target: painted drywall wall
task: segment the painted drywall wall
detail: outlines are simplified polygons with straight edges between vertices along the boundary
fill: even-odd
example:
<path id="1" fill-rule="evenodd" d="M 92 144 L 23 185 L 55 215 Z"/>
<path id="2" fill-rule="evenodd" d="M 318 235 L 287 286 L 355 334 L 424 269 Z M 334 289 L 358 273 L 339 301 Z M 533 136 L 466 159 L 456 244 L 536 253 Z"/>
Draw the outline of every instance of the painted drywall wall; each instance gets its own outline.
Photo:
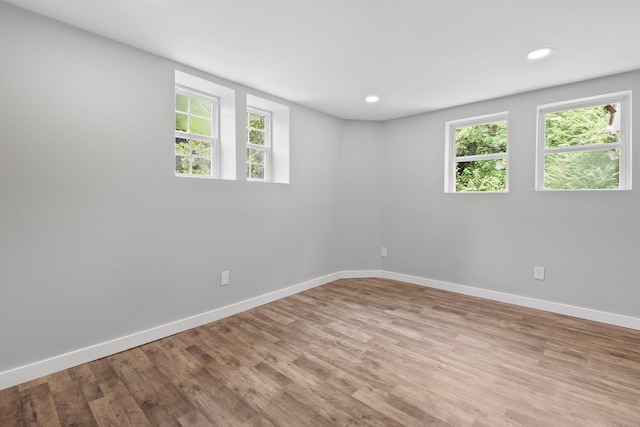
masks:
<path id="1" fill-rule="evenodd" d="M 345 121 L 342 127 L 341 166 L 340 229 L 340 256 L 341 270 L 379 270 L 381 265 L 380 256 L 382 225 L 382 208 L 381 191 L 384 171 L 382 154 L 384 146 L 382 135 L 383 123 L 362 121 Z"/>
<path id="2" fill-rule="evenodd" d="M 0 276 L 0 372 L 240 301 L 339 270 L 339 192 L 340 120 L 276 99 L 291 108 L 290 185 L 220 180 L 174 177 L 173 168 L 174 63 L 0 3 Z M 248 93 L 269 97 L 241 86 L 211 78 L 234 89 L 240 106 Z M 230 270 L 231 285 L 220 288 L 219 279 L 221 270 Z"/>
<path id="3" fill-rule="evenodd" d="M 383 244 L 389 247 L 389 256 L 381 262 L 384 270 L 530 297 L 636 317 L 640 316 L 640 288 L 637 284 L 638 243 L 640 239 L 640 195 L 639 191 L 534 192 L 536 134 L 536 109 L 538 105 L 633 89 L 633 128 L 640 129 L 638 98 L 640 94 L 640 71 L 601 79 L 508 97 L 387 122 L 384 128 L 386 177 L 383 188 Z M 444 175 L 445 122 L 509 110 L 509 140 L 510 192 L 505 194 L 444 194 Z M 546 281 L 533 280 L 534 265 L 546 267 Z M 638 149 L 633 154 L 634 165 L 638 165 Z"/>

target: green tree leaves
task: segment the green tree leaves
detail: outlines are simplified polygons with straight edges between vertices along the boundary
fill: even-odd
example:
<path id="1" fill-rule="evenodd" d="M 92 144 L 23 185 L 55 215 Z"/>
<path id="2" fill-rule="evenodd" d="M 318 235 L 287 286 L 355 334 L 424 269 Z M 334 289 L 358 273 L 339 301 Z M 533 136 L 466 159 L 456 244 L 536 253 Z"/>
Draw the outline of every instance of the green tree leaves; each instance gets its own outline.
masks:
<path id="1" fill-rule="evenodd" d="M 545 144 L 547 148 L 574 147 L 587 147 L 597 145 L 603 145 L 603 149 L 594 151 L 576 151 L 556 153 L 546 153 L 544 160 L 544 189 L 611 189 L 619 187 L 619 149 L 606 149 L 606 144 L 619 143 L 619 135 L 615 126 L 614 114 L 620 111 L 620 104 L 589 107 L 549 113 L 545 114 Z"/>
<path id="2" fill-rule="evenodd" d="M 491 154 L 501 153 L 506 152 L 507 146 L 507 121 L 499 121 L 501 122 L 474 125 L 456 128 L 455 132 L 456 140 L 456 156 L 460 157 L 465 156 Z"/>
<path id="3" fill-rule="evenodd" d="M 547 147 L 583 146 L 595 144 L 603 144 L 617 142 L 619 141 L 618 134 L 607 130 L 611 116 L 604 106 L 591 107 L 550 113 L 545 115 L 545 143 Z"/>
<path id="4" fill-rule="evenodd" d="M 176 173 L 181 174 L 207 175 L 211 175 L 212 171 L 212 153 L 213 148 L 211 142 L 177 137 L 175 141 L 176 167 Z"/>
<path id="5" fill-rule="evenodd" d="M 456 157 L 476 156 L 506 153 L 507 147 L 507 120 L 495 122 L 459 127 L 455 129 L 455 145 Z M 455 178 L 457 192 L 469 192 L 502 191 L 506 190 L 506 159 L 500 158 L 456 162 Z"/>
<path id="6" fill-rule="evenodd" d="M 484 192 L 487 191 L 504 191 L 506 187 L 506 160 L 502 159 L 496 159 L 492 160 L 485 160 L 470 162 L 460 162 L 456 164 L 456 191 Z"/>

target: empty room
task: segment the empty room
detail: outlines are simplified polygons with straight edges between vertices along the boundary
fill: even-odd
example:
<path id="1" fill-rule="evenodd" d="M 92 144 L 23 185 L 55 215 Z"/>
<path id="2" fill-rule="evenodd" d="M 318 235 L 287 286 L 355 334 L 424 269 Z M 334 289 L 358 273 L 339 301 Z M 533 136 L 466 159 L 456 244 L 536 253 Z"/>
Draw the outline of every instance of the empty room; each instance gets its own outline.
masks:
<path id="1" fill-rule="evenodd" d="M 529 1 L 309 0 L 0 0 L 0 426 L 640 426 L 640 211 L 633 133 L 640 131 L 640 25 L 640 2 L 633 0 Z"/>

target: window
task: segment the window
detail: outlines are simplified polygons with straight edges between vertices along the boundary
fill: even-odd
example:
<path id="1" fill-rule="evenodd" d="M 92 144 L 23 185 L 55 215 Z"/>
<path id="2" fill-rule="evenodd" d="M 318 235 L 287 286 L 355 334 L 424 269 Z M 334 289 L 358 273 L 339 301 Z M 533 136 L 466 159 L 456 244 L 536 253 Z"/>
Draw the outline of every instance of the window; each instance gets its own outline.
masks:
<path id="1" fill-rule="evenodd" d="M 271 114 L 268 112 L 249 107 L 247 111 L 247 149 L 246 172 L 248 180 L 259 180 L 270 181 L 271 153 Z"/>
<path id="2" fill-rule="evenodd" d="M 447 122 L 446 127 L 446 135 L 445 192 L 508 192 L 507 131 L 508 112 L 494 114 Z"/>
<path id="3" fill-rule="evenodd" d="M 536 170 L 536 190 L 625 190 L 631 188 L 630 123 L 630 105 L 631 92 L 619 93 L 546 105 L 538 107 L 538 146 Z"/>
<path id="4" fill-rule="evenodd" d="M 245 174 L 247 180 L 286 184 L 290 183 L 290 156 L 289 152 L 290 140 L 290 107 L 273 100 L 247 93 L 246 98 L 247 111 L 246 116 L 247 122 Z"/>
<path id="5" fill-rule="evenodd" d="M 218 177 L 218 102 L 217 98 L 180 86 L 176 86 L 175 95 L 175 172 L 177 176 L 187 176 L 192 175 Z"/>
<path id="6" fill-rule="evenodd" d="M 179 169 L 174 165 L 176 176 L 210 177 L 228 180 L 236 180 L 236 151 L 236 94 L 234 90 L 210 80 L 193 75 L 179 70 L 175 70 L 176 102 L 176 120 L 181 120 L 180 129 L 176 125 L 176 137 L 188 140 L 186 133 L 189 133 L 189 111 L 183 110 L 190 108 L 191 102 L 188 98 L 185 106 L 184 98 L 180 97 L 181 103 L 181 111 L 178 111 L 178 94 L 184 95 L 183 91 L 190 95 L 212 103 L 213 110 L 211 116 L 206 113 L 206 119 L 211 118 L 212 132 L 208 138 L 212 140 L 211 148 L 211 174 L 202 174 L 202 169 L 192 169 L 193 156 L 209 157 L 207 152 L 197 145 L 195 154 L 190 141 L 180 141 L 183 145 L 175 147 L 181 151 L 174 150 L 176 155 L 183 159 L 175 159 L 180 165 Z M 194 140 L 207 142 L 202 135 L 198 135 Z M 202 160 L 196 160 L 196 165 L 200 167 L 197 163 Z M 187 121 L 185 125 L 185 115 Z M 196 119 L 196 129 L 198 124 Z"/>

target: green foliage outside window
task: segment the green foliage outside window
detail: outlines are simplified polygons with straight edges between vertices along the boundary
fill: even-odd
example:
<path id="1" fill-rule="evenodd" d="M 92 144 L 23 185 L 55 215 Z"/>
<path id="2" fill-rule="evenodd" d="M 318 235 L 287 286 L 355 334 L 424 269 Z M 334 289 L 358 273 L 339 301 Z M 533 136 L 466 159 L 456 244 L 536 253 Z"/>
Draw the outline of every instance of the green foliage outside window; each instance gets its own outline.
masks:
<path id="1" fill-rule="evenodd" d="M 267 116 L 250 110 L 247 114 L 248 134 L 248 144 L 263 147 L 267 146 Z M 247 177 L 251 179 L 257 179 L 261 180 L 265 179 L 266 151 L 262 148 L 253 148 L 249 147 L 247 150 Z"/>
<path id="2" fill-rule="evenodd" d="M 586 145 L 611 143 L 618 142 L 619 138 L 617 133 L 613 133 L 609 123 L 612 119 L 611 114 L 604 108 L 612 106 L 597 106 L 592 107 L 549 113 L 545 115 L 545 142 L 547 147 L 582 146 Z"/>
<path id="3" fill-rule="evenodd" d="M 502 159 L 494 159 L 492 160 L 487 160 L 468 162 L 458 162 L 456 165 L 456 192 L 463 192 L 504 191 L 506 188 L 506 160 Z"/>
<path id="4" fill-rule="evenodd" d="M 212 175 L 212 144 L 208 141 L 200 141 L 192 139 L 180 138 L 175 138 L 176 167 L 176 173 L 181 174 L 208 175 Z"/>
<path id="5" fill-rule="evenodd" d="M 249 112 L 248 114 L 249 126 L 250 128 L 264 130 L 265 128 L 265 116 L 257 113 Z"/>
<path id="6" fill-rule="evenodd" d="M 619 164 L 617 150 L 605 150 L 601 151 L 595 151 L 549 154 L 545 155 L 545 189 L 614 189 L 619 187 Z"/>
<path id="7" fill-rule="evenodd" d="M 176 118 L 175 129 L 179 131 L 208 136 L 212 136 L 213 106 L 211 101 L 199 97 L 176 93 Z"/>
<path id="8" fill-rule="evenodd" d="M 264 179 L 265 170 L 264 166 L 265 162 L 265 155 L 264 151 L 256 149 L 247 149 L 247 177 L 255 179 Z"/>
<path id="9" fill-rule="evenodd" d="M 545 115 L 545 143 L 547 148 L 585 146 L 602 144 L 604 150 L 546 154 L 545 158 L 544 171 L 544 189 L 613 189 L 619 187 L 619 149 L 606 149 L 606 144 L 619 142 L 619 135 L 614 126 L 614 114 L 619 114 L 620 104 L 613 104 L 549 113 Z"/>
<path id="10" fill-rule="evenodd" d="M 455 131 L 455 148 L 457 157 L 505 153 L 507 148 L 507 121 L 459 127 Z M 464 162 L 457 162 L 455 174 L 457 192 L 505 191 L 506 187 L 506 159 L 489 159 Z"/>

